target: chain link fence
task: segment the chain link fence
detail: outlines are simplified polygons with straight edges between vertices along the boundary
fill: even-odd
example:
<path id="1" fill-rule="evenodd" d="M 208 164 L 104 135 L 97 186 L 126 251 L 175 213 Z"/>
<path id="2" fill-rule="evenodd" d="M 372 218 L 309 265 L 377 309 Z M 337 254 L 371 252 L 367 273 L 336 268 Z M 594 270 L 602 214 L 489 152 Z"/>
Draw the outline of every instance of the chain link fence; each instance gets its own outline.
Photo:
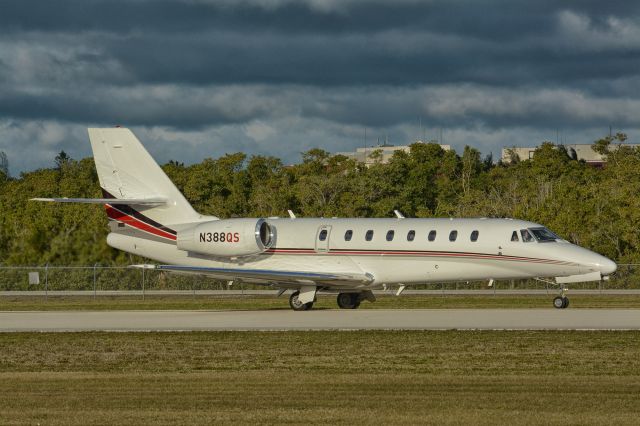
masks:
<path id="1" fill-rule="evenodd" d="M 107 291 L 135 291 L 156 290 L 224 290 L 230 287 L 226 282 L 217 281 L 202 275 L 180 274 L 167 273 L 163 271 L 126 266 L 52 266 L 43 266 L 9 267 L 0 267 L 0 291 L 91 291 L 95 293 Z"/>
<path id="2" fill-rule="evenodd" d="M 269 287 L 240 283 L 231 285 L 227 282 L 212 279 L 203 275 L 170 273 L 153 269 L 146 269 L 127 266 L 46 266 L 0 266 L 0 291 L 90 291 L 95 292 L 113 291 L 178 290 L 188 291 L 211 290 L 262 290 Z M 487 281 L 435 283 L 410 286 L 414 290 L 478 290 L 483 289 L 506 290 L 540 290 L 554 288 L 552 284 L 536 280 L 497 280 L 490 288 Z M 618 271 L 608 280 L 570 284 L 570 289 L 601 290 L 625 290 L 640 289 L 640 263 L 619 265 Z"/>

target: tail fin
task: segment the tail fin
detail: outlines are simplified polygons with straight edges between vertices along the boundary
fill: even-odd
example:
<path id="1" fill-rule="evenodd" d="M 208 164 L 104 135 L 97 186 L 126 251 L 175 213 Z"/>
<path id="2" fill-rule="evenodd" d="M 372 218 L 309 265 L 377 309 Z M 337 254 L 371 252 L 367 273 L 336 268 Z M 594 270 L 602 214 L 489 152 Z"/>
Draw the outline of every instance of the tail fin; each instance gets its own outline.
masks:
<path id="1" fill-rule="evenodd" d="M 130 130 L 125 128 L 88 128 L 98 177 L 105 197 L 128 200 L 145 199 L 159 199 L 167 201 L 157 206 L 147 205 L 143 207 L 145 216 L 158 223 L 165 225 L 198 222 L 202 217 L 192 207 Z"/>

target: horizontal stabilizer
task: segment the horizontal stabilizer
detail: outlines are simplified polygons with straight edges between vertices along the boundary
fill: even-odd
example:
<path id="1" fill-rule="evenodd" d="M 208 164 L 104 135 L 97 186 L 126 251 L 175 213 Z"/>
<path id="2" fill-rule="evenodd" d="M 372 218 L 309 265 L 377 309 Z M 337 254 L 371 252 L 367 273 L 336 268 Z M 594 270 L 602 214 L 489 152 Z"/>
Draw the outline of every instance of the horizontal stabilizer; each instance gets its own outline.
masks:
<path id="1" fill-rule="evenodd" d="M 166 204 L 167 200 L 163 198 L 135 198 L 125 199 L 103 198 L 31 198 L 32 201 L 56 202 L 69 203 L 100 204 L 121 205 L 147 205 L 154 206 Z"/>

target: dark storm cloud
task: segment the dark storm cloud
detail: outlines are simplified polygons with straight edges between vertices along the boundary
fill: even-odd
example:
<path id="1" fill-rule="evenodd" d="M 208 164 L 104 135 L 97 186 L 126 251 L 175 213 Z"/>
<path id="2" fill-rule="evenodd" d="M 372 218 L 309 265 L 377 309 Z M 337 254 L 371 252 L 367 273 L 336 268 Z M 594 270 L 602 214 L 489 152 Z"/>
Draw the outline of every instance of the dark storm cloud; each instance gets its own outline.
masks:
<path id="1" fill-rule="evenodd" d="M 323 2 L 254 2 L 248 1 L 226 2 L 105 0 L 101 1 L 83 0 L 65 0 L 57 2 L 44 2 L 37 0 L 24 0 L 8 4 L 0 18 L 1 31 L 99 31 L 124 33 L 135 31 L 150 31 L 167 33 L 194 32 L 215 28 L 245 32 L 269 30 L 282 33 L 372 33 L 400 27 L 411 29 L 427 29 L 440 32 L 464 32 L 478 36 L 494 37 L 498 34 L 522 34 L 533 28 L 539 31 L 547 26 L 546 15 L 561 6 L 552 2 L 526 2 L 497 1 L 492 3 L 474 2 L 442 2 L 438 4 L 430 2 L 336 2 L 325 8 L 313 7 Z M 492 14 L 486 15 L 487 7 L 496 8 Z"/>
<path id="2" fill-rule="evenodd" d="M 241 123 L 256 117 L 266 115 L 270 110 L 268 100 L 250 96 L 231 99 L 216 93 L 206 92 L 211 96 L 204 99 L 197 93 L 176 88 L 160 89 L 154 94 L 141 89 L 135 90 L 118 90 L 113 88 L 108 90 L 97 89 L 92 94 L 82 93 L 33 94 L 8 91 L 1 93 L 3 101 L 0 105 L 0 115 L 18 117 L 22 119 L 49 119 L 54 116 L 59 120 L 70 122 L 85 122 L 109 124 L 118 123 L 151 126 L 161 122 L 168 126 L 183 128 L 197 128 L 212 123 L 222 124 Z"/>
<path id="3" fill-rule="evenodd" d="M 125 40 L 115 40 L 107 45 L 109 54 L 126 64 L 129 72 L 141 81 L 166 82 L 183 82 L 189 84 L 276 83 L 310 84 L 319 86 L 436 84 L 454 82 L 472 82 L 495 85 L 513 85 L 537 83 L 557 84 L 597 78 L 618 78 L 636 74 L 640 61 L 640 49 L 635 47 L 623 52 L 606 52 L 595 55 L 591 52 L 576 52 L 569 48 L 556 50 L 544 40 L 524 41 L 520 44 L 484 42 L 472 39 L 449 38 L 438 35 L 400 32 L 370 35 L 320 36 L 300 36 L 293 38 L 278 35 L 266 34 L 257 38 L 225 33 L 213 33 L 201 38 L 132 37 Z"/>
<path id="4" fill-rule="evenodd" d="M 46 33 L 78 35 L 74 41 L 97 51 L 96 57 L 117 61 L 133 80 L 141 83 L 218 84 L 252 83 L 303 84 L 324 86 L 433 84 L 463 82 L 497 85 L 531 83 L 559 84 L 581 80 L 624 77 L 633 74 L 638 67 L 640 49 L 638 44 L 609 46 L 612 51 L 595 55 L 589 48 L 590 40 L 576 39 L 582 46 L 571 45 L 570 34 L 562 34 L 564 22 L 558 22 L 563 11 L 572 10 L 575 16 L 587 18 L 592 32 L 612 30 L 593 2 L 520 2 L 508 1 L 482 2 L 327 2 L 329 6 L 321 7 L 326 2 L 242 1 L 235 2 L 159 1 L 105 1 L 67 0 L 52 2 L 27 0 L 9 4 L 0 16 L 0 27 L 10 38 L 28 33 L 49 37 Z M 607 5 L 607 16 L 637 16 L 638 7 L 632 2 L 614 2 Z"/>
<path id="5" fill-rule="evenodd" d="M 562 127 L 586 136 L 586 129 L 605 128 L 612 123 L 632 133 L 640 127 L 640 2 L 494 0 L 490 1 L 274 0 L 24 0 L 3 2 L 0 14 L 0 132 L 0 148 L 14 157 L 24 155 L 19 129 L 31 139 L 47 141 L 49 152 L 69 144 L 83 146 L 85 125 L 130 124 L 165 147 L 172 136 L 188 145 L 190 139 L 215 140 L 222 146 L 242 146 L 255 152 L 298 152 L 309 143 L 334 148 L 359 138 L 363 127 L 395 137 L 395 143 L 405 143 L 415 136 L 418 117 L 431 127 L 446 127 L 457 138 L 468 138 L 474 131 L 489 132 L 495 139 L 477 136 L 479 148 L 495 151 L 500 140 L 521 140 L 523 135 L 543 135 Z"/>
<path id="6" fill-rule="evenodd" d="M 637 3 L 626 1 L 609 1 L 604 6 L 601 0 L 579 1 L 557 1 L 553 0 L 525 1 L 500 0 L 479 2 L 474 0 L 458 1 L 296 1 L 248 1 L 90 0 L 64 0 L 53 2 L 38 0 L 22 0 L 3 3 L 3 12 L 0 16 L 1 31 L 96 31 L 115 32 L 150 31 L 166 33 L 183 32 L 194 32 L 215 28 L 244 32 L 268 30 L 287 33 L 325 33 L 348 32 L 372 33 L 398 28 L 426 30 L 444 33 L 467 34 L 477 37 L 504 40 L 505 36 L 521 37 L 529 34 L 549 31 L 552 26 L 548 17 L 559 10 L 571 9 L 584 13 L 597 20 L 603 15 L 634 16 L 640 8 Z"/>

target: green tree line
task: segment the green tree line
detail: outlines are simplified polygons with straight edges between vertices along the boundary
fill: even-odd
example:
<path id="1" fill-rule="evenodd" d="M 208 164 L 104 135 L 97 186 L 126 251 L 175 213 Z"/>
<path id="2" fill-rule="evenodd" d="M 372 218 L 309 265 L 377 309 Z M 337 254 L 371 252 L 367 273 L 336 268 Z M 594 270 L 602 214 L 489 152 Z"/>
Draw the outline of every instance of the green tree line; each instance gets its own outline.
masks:
<path id="1" fill-rule="evenodd" d="M 391 217 L 395 208 L 409 217 L 510 217 L 538 222 L 547 226 L 565 239 L 596 251 L 622 263 L 640 262 L 640 152 L 638 148 L 616 145 L 627 138 L 623 133 L 594 142 L 594 149 L 608 156 L 606 167 L 596 168 L 573 158 L 564 147 L 545 142 L 537 149 L 532 160 L 493 164 L 490 158 L 483 159 L 476 149 L 467 146 L 461 154 L 441 149 L 437 144 L 413 144 L 409 152 L 398 151 L 387 164 L 377 163 L 367 167 L 348 158 L 316 149 L 303 153 L 301 164 L 286 166 L 277 158 L 236 153 L 186 166 L 172 160 L 162 168 L 198 211 L 223 218 L 285 216 L 288 208 L 303 217 Z M 101 206 L 30 202 L 31 197 L 100 197 L 101 193 L 92 158 L 75 161 L 62 152 L 55 160 L 55 166 L 24 173 L 13 179 L 0 171 L 0 263 L 7 265 L 88 265 L 96 263 L 107 265 L 127 264 L 133 260 L 128 255 L 106 246 L 107 218 Z"/>

